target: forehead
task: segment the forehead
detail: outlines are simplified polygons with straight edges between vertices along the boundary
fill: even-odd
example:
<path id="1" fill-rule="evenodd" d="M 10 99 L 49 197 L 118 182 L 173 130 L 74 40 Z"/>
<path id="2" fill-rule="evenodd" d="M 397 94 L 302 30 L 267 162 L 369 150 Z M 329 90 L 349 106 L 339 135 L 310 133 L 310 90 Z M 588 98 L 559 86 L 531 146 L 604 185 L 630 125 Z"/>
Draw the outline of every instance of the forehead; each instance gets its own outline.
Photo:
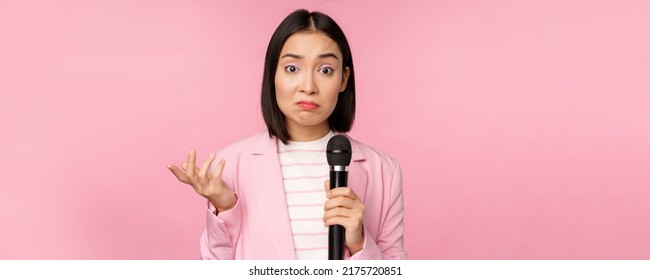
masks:
<path id="1" fill-rule="evenodd" d="M 322 32 L 305 31 L 303 32 L 297 32 L 291 35 L 285 42 L 281 51 L 281 55 L 287 53 L 291 53 L 309 57 L 310 55 L 315 57 L 323 53 L 333 53 L 338 54 L 341 58 L 341 52 L 337 43 Z"/>

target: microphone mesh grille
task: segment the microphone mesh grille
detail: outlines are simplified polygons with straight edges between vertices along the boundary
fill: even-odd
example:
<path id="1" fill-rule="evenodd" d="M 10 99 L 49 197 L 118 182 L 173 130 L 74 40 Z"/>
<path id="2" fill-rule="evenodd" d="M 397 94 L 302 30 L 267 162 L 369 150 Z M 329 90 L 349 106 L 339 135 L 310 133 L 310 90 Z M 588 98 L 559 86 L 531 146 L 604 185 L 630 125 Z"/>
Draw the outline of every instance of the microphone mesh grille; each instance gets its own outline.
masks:
<path id="1" fill-rule="evenodd" d="M 327 161 L 330 166 L 349 166 L 351 159 L 352 152 L 351 145 L 349 139 L 342 135 L 335 135 L 328 141 L 326 155 L 327 153 Z"/>

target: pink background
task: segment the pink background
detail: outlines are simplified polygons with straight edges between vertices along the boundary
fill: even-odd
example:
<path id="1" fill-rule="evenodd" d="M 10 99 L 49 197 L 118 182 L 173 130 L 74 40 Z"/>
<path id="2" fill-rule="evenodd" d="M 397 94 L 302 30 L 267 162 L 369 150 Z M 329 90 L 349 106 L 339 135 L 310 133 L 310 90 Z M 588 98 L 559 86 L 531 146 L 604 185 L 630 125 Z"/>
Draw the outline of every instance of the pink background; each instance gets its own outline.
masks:
<path id="1" fill-rule="evenodd" d="M 327 12 L 340 23 L 351 43 L 357 71 L 358 117 L 351 136 L 392 155 L 401 162 L 404 174 L 406 248 L 411 259 L 650 259 L 650 24 L 648 1 L 424 1 L 405 4 L 400 1 L 223 1 L 33 1 L 4 0 L 0 2 L 0 156 L 0 259 L 198 259 L 198 238 L 204 226 L 204 200 L 189 187 L 178 183 L 165 167 L 168 162 L 181 163 L 191 146 L 197 148 L 201 159 L 230 142 L 264 129 L 258 103 L 264 52 L 273 30 L 288 13 L 300 7 Z"/>

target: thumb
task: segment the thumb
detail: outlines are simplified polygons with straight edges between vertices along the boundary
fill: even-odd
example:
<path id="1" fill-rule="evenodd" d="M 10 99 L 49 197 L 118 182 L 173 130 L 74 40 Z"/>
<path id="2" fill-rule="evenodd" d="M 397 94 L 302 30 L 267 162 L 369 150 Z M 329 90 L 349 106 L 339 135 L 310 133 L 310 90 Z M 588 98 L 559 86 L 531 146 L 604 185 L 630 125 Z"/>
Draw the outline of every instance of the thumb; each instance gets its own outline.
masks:
<path id="1" fill-rule="evenodd" d="M 327 197 L 328 196 L 330 189 L 330 180 L 326 180 L 324 183 L 324 186 Z"/>

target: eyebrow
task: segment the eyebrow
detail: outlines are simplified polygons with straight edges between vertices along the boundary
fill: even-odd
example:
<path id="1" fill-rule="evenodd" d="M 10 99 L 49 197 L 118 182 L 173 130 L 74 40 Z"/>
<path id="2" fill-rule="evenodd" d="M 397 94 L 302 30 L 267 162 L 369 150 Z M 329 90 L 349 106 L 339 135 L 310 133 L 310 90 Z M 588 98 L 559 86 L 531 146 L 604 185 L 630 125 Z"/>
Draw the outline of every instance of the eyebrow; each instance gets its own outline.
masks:
<path id="1" fill-rule="evenodd" d="M 281 58 L 289 57 L 297 59 L 302 59 L 303 57 L 303 56 L 295 54 L 289 53 L 287 53 L 283 55 L 282 54 Z M 318 55 L 318 58 L 324 58 L 331 57 L 336 59 L 339 60 L 339 58 L 333 53 L 326 53 Z"/>

